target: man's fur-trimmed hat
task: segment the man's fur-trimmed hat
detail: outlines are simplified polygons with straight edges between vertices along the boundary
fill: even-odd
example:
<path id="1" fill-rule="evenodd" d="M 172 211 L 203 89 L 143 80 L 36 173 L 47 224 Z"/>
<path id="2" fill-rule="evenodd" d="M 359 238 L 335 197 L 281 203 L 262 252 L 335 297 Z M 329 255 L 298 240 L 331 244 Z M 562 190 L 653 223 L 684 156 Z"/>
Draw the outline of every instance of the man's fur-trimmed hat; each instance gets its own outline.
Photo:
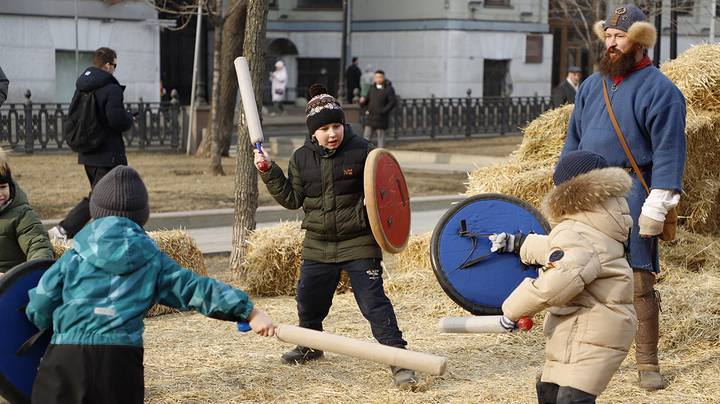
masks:
<path id="1" fill-rule="evenodd" d="M 632 4 L 625 4 L 627 5 L 615 8 L 606 21 L 599 21 L 594 24 L 594 31 L 598 38 L 604 41 L 605 37 L 605 29 L 612 28 L 621 30 L 626 32 L 629 39 L 633 42 L 640 45 L 644 48 L 651 48 L 656 44 L 657 34 L 655 27 L 647 21 L 646 15 L 636 6 Z"/>

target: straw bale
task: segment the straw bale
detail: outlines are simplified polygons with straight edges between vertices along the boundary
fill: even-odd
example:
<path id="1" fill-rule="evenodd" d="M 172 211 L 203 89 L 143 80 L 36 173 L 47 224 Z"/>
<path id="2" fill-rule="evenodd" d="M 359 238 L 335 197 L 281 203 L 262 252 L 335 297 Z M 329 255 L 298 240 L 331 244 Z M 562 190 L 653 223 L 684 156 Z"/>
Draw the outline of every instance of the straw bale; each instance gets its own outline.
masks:
<path id="1" fill-rule="evenodd" d="M 720 44 L 702 44 L 692 46 L 675 59 L 662 64 L 660 69 L 680 90 L 685 96 L 687 104 L 695 108 L 716 111 L 720 111 Z"/>
<path id="2" fill-rule="evenodd" d="M 189 269 L 198 274 L 203 276 L 207 276 L 207 270 L 202 253 L 192 238 L 185 232 L 181 230 L 148 231 L 148 235 L 157 243 L 159 248 L 183 267 Z M 149 317 L 178 312 L 177 310 L 161 305 L 155 305 L 149 311 L 147 315 Z M 53 248 L 57 259 L 66 251 L 72 247 L 72 242 L 53 241 Z"/>
<path id="3" fill-rule="evenodd" d="M 253 231 L 247 241 L 248 245 L 245 260 L 241 268 L 238 282 L 240 287 L 247 292 L 262 296 L 287 296 L 295 294 L 302 258 L 302 248 L 305 231 L 300 228 L 300 221 L 287 221 L 277 225 Z M 336 292 L 343 293 L 349 289 L 349 281 L 344 270 Z"/>
<path id="4" fill-rule="evenodd" d="M 429 251 L 429 244 L 432 236 L 432 232 L 428 232 L 423 234 L 411 236 L 405 249 L 395 256 L 395 273 L 405 272 L 409 272 L 419 268 L 422 269 L 430 269 L 431 265 Z"/>
<path id="5" fill-rule="evenodd" d="M 555 164 L 563 147 L 569 122 L 574 106 L 570 104 L 558 108 L 547 111 L 528 124 L 523 130 L 523 140 L 520 146 L 513 154 L 519 161 L 538 163 L 543 162 L 547 164 Z"/>
<path id="6" fill-rule="evenodd" d="M 491 166 L 481 168 L 469 174 L 466 195 L 470 196 L 485 193 L 500 193 L 517 197 L 527 202 L 540 209 L 543 198 L 552 187 L 552 175 L 555 163 L 545 165 L 528 162 L 522 162 L 516 159 L 510 159 L 505 162 Z"/>

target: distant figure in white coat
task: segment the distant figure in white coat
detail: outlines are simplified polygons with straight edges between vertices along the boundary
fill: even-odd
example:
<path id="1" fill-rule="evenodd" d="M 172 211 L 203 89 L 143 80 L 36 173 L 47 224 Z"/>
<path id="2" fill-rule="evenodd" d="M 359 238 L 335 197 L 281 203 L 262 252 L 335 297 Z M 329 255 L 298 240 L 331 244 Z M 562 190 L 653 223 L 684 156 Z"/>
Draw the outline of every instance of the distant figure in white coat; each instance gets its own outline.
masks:
<path id="1" fill-rule="evenodd" d="M 278 111 L 283 114 L 285 113 L 283 103 L 285 99 L 288 75 L 283 61 L 279 60 L 275 63 L 275 70 L 270 74 L 272 97 L 272 101 Z"/>

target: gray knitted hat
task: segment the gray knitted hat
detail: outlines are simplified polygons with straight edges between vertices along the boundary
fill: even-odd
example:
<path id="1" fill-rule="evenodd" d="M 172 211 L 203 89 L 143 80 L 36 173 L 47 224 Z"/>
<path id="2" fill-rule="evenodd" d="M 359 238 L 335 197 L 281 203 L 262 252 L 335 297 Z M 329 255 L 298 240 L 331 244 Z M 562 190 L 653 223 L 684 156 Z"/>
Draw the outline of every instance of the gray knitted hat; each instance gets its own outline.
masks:
<path id="1" fill-rule="evenodd" d="M 139 174 L 132 168 L 128 166 L 116 166 L 95 185 L 90 200 L 90 212 L 93 219 L 109 216 L 118 216 L 127 218 L 142 226 L 148 221 L 149 215 L 148 192 Z"/>

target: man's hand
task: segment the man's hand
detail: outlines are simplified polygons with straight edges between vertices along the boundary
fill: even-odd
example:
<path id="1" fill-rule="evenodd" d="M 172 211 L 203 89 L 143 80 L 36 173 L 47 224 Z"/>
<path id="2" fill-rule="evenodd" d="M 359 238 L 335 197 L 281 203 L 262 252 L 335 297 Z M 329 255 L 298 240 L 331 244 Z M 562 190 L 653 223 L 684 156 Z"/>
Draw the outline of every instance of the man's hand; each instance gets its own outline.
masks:
<path id="1" fill-rule="evenodd" d="M 638 221 L 639 227 L 639 233 L 642 238 L 650 238 L 658 235 L 662 233 L 664 226 L 664 222 L 655 220 L 642 214 L 641 214 Z"/>
<path id="2" fill-rule="evenodd" d="M 264 172 L 268 170 L 271 166 L 271 160 L 269 156 L 265 150 L 263 146 L 261 146 L 262 152 L 261 154 L 256 148 L 253 149 L 254 153 L 254 163 L 256 167 L 259 171 Z"/>
<path id="3" fill-rule="evenodd" d="M 265 337 L 269 337 L 274 336 L 275 332 L 275 327 L 271 318 L 266 314 L 257 308 L 253 308 L 253 310 L 250 315 L 247 319 L 252 330 L 257 334 Z"/>

